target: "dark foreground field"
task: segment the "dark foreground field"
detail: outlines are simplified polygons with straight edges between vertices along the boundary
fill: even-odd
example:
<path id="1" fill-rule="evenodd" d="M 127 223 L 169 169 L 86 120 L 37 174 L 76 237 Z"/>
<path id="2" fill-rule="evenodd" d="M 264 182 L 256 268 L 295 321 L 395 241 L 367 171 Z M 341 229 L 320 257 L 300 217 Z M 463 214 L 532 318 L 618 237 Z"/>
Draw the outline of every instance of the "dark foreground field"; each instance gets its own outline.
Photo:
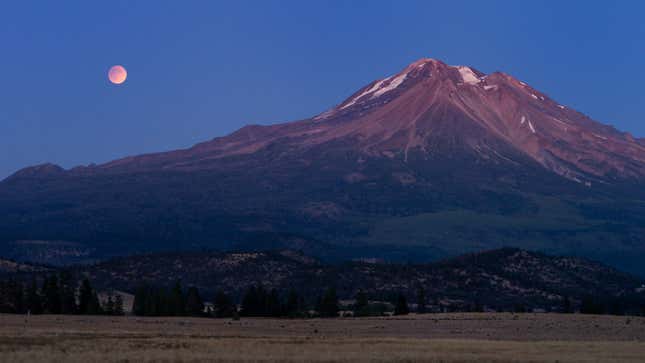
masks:
<path id="1" fill-rule="evenodd" d="M 513 361 L 584 362 L 645 361 L 645 318 L 554 314 L 481 313 L 477 314 L 432 314 L 399 318 L 378 318 L 311 320 L 245 319 L 238 321 L 218 319 L 57 316 L 33 316 L 26 320 L 24 316 L 0 315 L 0 362 L 30 362 L 49 361 L 63 362 L 218 361 L 259 362 L 307 361 L 324 362 L 410 362 L 421 361 L 438 362 Z"/>

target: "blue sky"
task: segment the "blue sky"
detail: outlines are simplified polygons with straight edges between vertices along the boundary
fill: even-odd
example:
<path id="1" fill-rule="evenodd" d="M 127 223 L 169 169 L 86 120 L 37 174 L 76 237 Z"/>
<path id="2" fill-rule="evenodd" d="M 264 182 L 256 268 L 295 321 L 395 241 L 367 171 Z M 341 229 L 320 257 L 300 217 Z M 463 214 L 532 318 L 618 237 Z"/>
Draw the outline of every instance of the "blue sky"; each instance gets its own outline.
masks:
<path id="1" fill-rule="evenodd" d="M 644 2 L 624 1 L 619 3 L 594 1 L 463 1 L 450 3 L 443 1 L 242 1 L 14 1 L 0 4 L 0 65 L 3 71 L 0 98 L 0 179 L 25 166 L 51 161 L 66 167 L 110 160 L 127 155 L 185 147 L 232 131 L 250 122 L 264 124 L 307 118 L 329 108 L 369 82 L 396 72 L 418 58 L 433 57 L 451 64 L 467 64 L 485 72 L 505 71 L 546 93 L 559 102 L 640 137 L 645 137 L 645 41 Z M 106 77 L 109 66 L 122 63 L 129 71 L 128 81 L 119 87 L 109 84 Z"/>

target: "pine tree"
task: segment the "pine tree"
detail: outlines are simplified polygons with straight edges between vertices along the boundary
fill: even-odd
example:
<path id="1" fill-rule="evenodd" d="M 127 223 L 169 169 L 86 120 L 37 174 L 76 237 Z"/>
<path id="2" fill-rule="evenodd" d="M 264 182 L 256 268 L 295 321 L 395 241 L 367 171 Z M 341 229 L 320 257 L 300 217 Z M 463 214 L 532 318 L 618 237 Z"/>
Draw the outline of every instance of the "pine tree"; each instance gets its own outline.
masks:
<path id="1" fill-rule="evenodd" d="M 95 306 L 91 306 L 93 297 L 93 290 L 89 281 L 86 277 L 82 282 L 79 291 L 79 300 L 78 309 L 80 314 L 90 314 L 90 311 L 96 310 Z"/>
<path id="2" fill-rule="evenodd" d="M 10 280 L 6 281 L 0 281 L 0 313 L 22 313 L 24 310 L 24 289 L 21 283 L 14 280 Z"/>
<path id="3" fill-rule="evenodd" d="M 396 304 L 395 306 L 394 315 L 406 315 L 409 313 L 409 309 L 406 298 L 403 294 L 399 294 L 397 298 Z"/>
<path id="4" fill-rule="evenodd" d="M 354 316 L 358 317 L 363 316 L 368 316 L 369 314 L 369 303 L 367 294 L 363 291 L 362 290 L 357 293 L 355 300 L 356 299 L 355 303 L 353 308 Z"/>
<path id="5" fill-rule="evenodd" d="M 96 291 L 92 290 L 91 298 L 89 303 L 88 306 L 87 314 L 92 315 L 98 315 L 103 314 L 103 310 L 101 306 L 100 301 L 96 292 Z"/>
<path id="6" fill-rule="evenodd" d="M 169 294 L 168 299 L 168 304 L 166 314 L 173 316 L 181 316 L 185 314 L 185 299 L 180 281 L 177 281 L 172 289 Z"/>
<path id="7" fill-rule="evenodd" d="M 51 314 L 61 314 L 61 296 L 58 283 L 58 279 L 55 274 L 48 277 L 46 277 L 43 282 L 42 293 L 40 294 L 44 297 L 43 303 L 43 307 L 45 312 Z"/>
<path id="8" fill-rule="evenodd" d="M 201 316 L 205 313 L 203 312 L 204 308 L 204 305 L 197 288 L 191 286 L 187 292 L 185 310 L 187 315 L 192 316 Z"/>
<path id="9" fill-rule="evenodd" d="M 218 291 L 215 295 L 214 302 L 215 316 L 219 318 L 228 317 L 232 317 L 236 309 L 231 298 L 228 295 L 221 291 Z"/>
<path id="10" fill-rule="evenodd" d="M 285 314 L 292 317 L 297 316 L 300 312 L 301 310 L 300 301 L 299 297 L 297 293 L 294 289 L 291 289 L 288 294 L 287 301 L 285 307 Z"/>
<path id="11" fill-rule="evenodd" d="M 110 293 L 107 298 L 107 300 L 103 308 L 104 313 L 107 315 L 114 315 L 114 302 L 112 294 Z"/>
<path id="12" fill-rule="evenodd" d="M 321 317 L 338 317 L 339 307 L 338 299 L 335 288 L 332 287 L 327 289 L 320 301 L 319 312 Z"/>
<path id="13" fill-rule="evenodd" d="M 417 289 L 417 313 L 419 314 L 423 314 L 427 312 L 427 299 L 425 289 L 420 284 Z"/>
<path id="14" fill-rule="evenodd" d="M 240 315 L 245 316 L 261 316 L 261 301 L 260 294 L 256 286 L 251 286 L 244 295 L 242 301 L 241 306 L 241 310 Z"/>
<path id="15" fill-rule="evenodd" d="M 143 316 L 147 315 L 147 308 L 149 304 L 148 300 L 149 298 L 149 289 L 144 285 L 140 285 L 135 292 L 133 304 L 133 314 L 139 316 Z"/>
<path id="16" fill-rule="evenodd" d="M 283 307 L 280 301 L 280 298 L 276 289 L 272 289 L 268 295 L 267 293 L 265 312 L 267 316 L 278 317 L 283 315 Z"/>
<path id="17" fill-rule="evenodd" d="M 39 294 L 36 282 L 37 281 L 33 280 L 28 288 L 27 287 L 25 301 L 26 299 L 26 310 L 32 314 L 42 314 L 42 300 Z"/>
<path id="18" fill-rule="evenodd" d="M 562 307 L 562 313 L 566 313 L 566 314 L 574 312 L 573 311 L 572 306 L 569 297 L 564 297 Z"/>
<path id="19" fill-rule="evenodd" d="M 61 306 L 61 314 L 73 314 L 77 313 L 78 308 L 76 302 L 75 290 L 70 273 L 66 271 L 60 272 L 59 281 L 60 290 Z"/>
<path id="20" fill-rule="evenodd" d="M 116 294 L 114 304 L 114 315 L 120 316 L 124 315 L 124 303 L 121 294 Z"/>
<path id="21" fill-rule="evenodd" d="M 13 292 L 12 297 L 12 302 L 14 309 L 16 313 L 25 313 L 25 304 L 24 287 L 21 282 L 16 281 L 12 281 L 12 288 Z"/>

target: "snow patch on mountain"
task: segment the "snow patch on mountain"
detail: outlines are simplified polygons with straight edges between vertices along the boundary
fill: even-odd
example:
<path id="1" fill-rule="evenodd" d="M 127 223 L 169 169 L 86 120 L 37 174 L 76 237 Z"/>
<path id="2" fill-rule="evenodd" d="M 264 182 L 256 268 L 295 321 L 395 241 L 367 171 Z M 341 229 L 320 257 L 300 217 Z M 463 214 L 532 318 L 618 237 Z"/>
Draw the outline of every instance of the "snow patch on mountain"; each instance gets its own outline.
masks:
<path id="1" fill-rule="evenodd" d="M 533 125 L 529 119 L 528 123 L 529 127 L 533 134 L 534 133 L 535 135 L 536 131 Z"/>
<path id="2" fill-rule="evenodd" d="M 358 100 L 367 95 L 377 90 L 381 87 L 383 83 L 390 79 L 392 77 L 388 77 L 388 78 L 381 80 L 377 82 L 370 88 L 354 98 L 340 109 L 344 109 L 351 106 L 357 102 Z"/>
<path id="3" fill-rule="evenodd" d="M 404 82 L 408 75 L 408 73 L 406 72 L 399 75 L 390 81 L 388 85 L 384 87 L 377 90 L 372 96 L 372 98 L 378 97 L 384 94 L 385 93 L 397 88 L 398 87 Z"/>
<path id="4" fill-rule="evenodd" d="M 470 67 L 466 66 L 456 66 L 461 76 L 462 80 L 464 83 L 473 85 L 481 82 L 481 80 L 473 71 Z"/>

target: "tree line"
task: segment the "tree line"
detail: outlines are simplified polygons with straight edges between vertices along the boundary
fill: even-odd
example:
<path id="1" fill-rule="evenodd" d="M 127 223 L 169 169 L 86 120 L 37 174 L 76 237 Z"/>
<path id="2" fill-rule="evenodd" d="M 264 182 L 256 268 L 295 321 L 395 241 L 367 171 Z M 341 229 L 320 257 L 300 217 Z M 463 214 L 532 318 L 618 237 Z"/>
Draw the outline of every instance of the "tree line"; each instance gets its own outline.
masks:
<path id="1" fill-rule="evenodd" d="M 289 317 L 294 318 L 303 317 L 337 317 L 341 311 L 341 305 L 335 288 L 331 287 L 327 289 L 313 301 L 309 301 L 295 290 L 281 291 L 266 288 L 261 284 L 251 285 L 241 296 L 239 306 L 234 302 L 234 298 L 222 291 L 216 292 L 210 304 L 205 304 L 197 288 L 192 286 L 187 289 L 182 288 L 181 283 L 177 281 L 171 288 L 156 287 L 149 285 L 141 285 L 135 292 L 133 308 L 133 314 L 140 316 L 194 316 L 222 318 L 227 317 Z M 387 311 L 387 307 L 380 309 L 378 304 L 370 304 L 365 293 L 360 292 L 357 296 L 357 303 L 352 306 L 349 311 L 356 316 L 382 315 Z M 403 294 L 399 294 L 395 303 L 394 314 L 399 315 L 409 314 L 410 309 Z"/>
<path id="2" fill-rule="evenodd" d="M 97 292 L 87 278 L 82 280 L 80 284 L 64 271 L 57 274 L 46 275 L 39 284 L 34 277 L 28 284 L 14 279 L 0 281 L 0 313 L 35 314 L 71 314 L 94 315 L 125 315 L 124 304 L 121 294 L 108 294 L 107 299 L 101 302 Z"/>
<path id="3" fill-rule="evenodd" d="M 335 287 L 327 288 L 315 297 L 306 297 L 294 289 L 283 291 L 267 288 L 260 283 L 248 287 L 238 299 L 221 290 L 216 292 L 206 304 L 196 286 L 185 287 L 178 281 L 170 287 L 162 287 L 144 284 L 135 290 L 132 314 L 139 316 L 188 316 L 221 318 L 252 317 L 319 317 L 403 315 L 408 314 L 411 310 L 405 295 L 401 292 L 389 295 L 379 301 L 371 301 L 367 292 L 361 290 L 354 296 L 352 304 L 341 306 Z M 126 311 L 121 294 L 104 294 L 102 299 L 86 277 L 80 283 L 65 271 L 48 275 L 39 282 L 33 278 L 30 283 L 11 279 L 0 282 L 0 313 L 115 315 L 124 315 Z M 605 298 L 584 297 L 576 306 L 569 297 L 562 298 L 561 307 L 549 311 L 565 313 L 632 315 L 644 315 L 645 309 L 642 299 L 636 296 L 626 296 L 618 298 Z M 437 312 L 437 306 L 442 307 L 436 299 L 430 305 L 428 295 L 422 286 L 418 286 L 414 294 L 414 311 L 419 314 Z M 476 301 L 455 311 L 483 312 L 490 309 Z M 530 310 L 519 302 L 511 310 L 520 313 Z"/>

